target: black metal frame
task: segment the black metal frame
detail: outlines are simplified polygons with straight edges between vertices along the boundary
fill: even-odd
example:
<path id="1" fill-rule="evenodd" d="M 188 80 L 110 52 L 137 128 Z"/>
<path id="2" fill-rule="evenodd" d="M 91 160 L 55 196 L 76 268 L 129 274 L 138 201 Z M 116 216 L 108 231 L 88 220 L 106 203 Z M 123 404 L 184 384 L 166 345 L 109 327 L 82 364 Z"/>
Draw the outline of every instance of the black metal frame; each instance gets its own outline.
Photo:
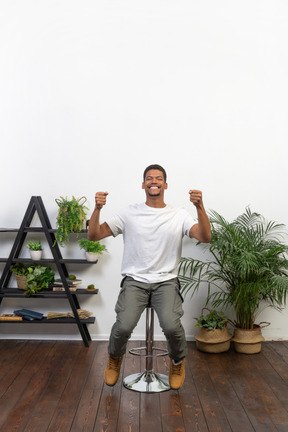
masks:
<path id="1" fill-rule="evenodd" d="M 63 259 L 59 246 L 55 240 L 55 229 L 52 229 L 48 216 L 41 197 L 39 196 L 32 196 L 29 203 L 21 224 L 19 229 L 1 229 L 1 232 L 17 232 L 16 238 L 12 247 L 8 258 L 4 259 L 0 259 L 1 262 L 6 262 L 5 266 L 0 279 L 0 305 L 4 297 L 23 297 L 23 293 L 16 289 L 8 288 L 8 284 L 12 274 L 10 268 L 13 263 L 20 262 L 29 262 L 32 260 L 26 259 L 20 259 L 19 256 L 25 241 L 28 232 L 44 232 L 53 257 L 53 259 L 42 259 L 37 262 L 45 264 L 50 262 L 55 264 L 64 287 L 65 291 L 65 296 L 63 292 L 48 292 L 45 294 L 41 293 L 31 297 L 40 298 L 67 298 L 70 304 L 75 319 L 53 320 L 45 320 L 37 321 L 37 323 L 76 323 L 82 338 L 84 344 L 87 348 L 91 339 L 87 324 L 95 322 L 95 318 L 91 317 L 85 320 L 80 319 L 77 311 L 80 307 L 77 296 L 77 294 L 90 294 L 85 291 L 78 289 L 75 293 L 70 291 L 67 281 L 68 273 L 66 266 L 67 263 L 87 263 L 87 260 L 67 259 Z M 30 227 L 32 220 L 37 211 L 42 227 Z M 19 321 L 0 321 L 3 323 L 19 323 Z"/>

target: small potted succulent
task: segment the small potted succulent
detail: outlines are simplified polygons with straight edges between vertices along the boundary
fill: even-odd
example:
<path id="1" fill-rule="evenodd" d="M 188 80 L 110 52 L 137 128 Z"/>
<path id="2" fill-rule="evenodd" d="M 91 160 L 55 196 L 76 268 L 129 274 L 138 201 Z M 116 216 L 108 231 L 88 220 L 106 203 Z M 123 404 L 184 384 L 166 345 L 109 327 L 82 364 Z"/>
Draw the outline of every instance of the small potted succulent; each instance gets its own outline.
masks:
<path id="1" fill-rule="evenodd" d="M 86 289 L 87 292 L 92 292 L 96 291 L 95 285 L 93 284 L 89 284 Z"/>
<path id="2" fill-rule="evenodd" d="M 32 260 L 41 260 L 42 256 L 43 249 L 42 248 L 41 240 L 37 241 L 28 241 L 27 246 L 29 250 L 30 254 Z"/>
<path id="3" fill-rule="evenodd" d="M 87 239 L 87 238 L 83 238 L 78 241 L 80 246 L 80 249 L 84 249 L 85 251 L 87 261 L 93 262 L 97 261 L 98 257 L 98 255 L 100 255 L 105 251 L 107 251 L 106 246 L 97 241 L 92 241 Z"/>

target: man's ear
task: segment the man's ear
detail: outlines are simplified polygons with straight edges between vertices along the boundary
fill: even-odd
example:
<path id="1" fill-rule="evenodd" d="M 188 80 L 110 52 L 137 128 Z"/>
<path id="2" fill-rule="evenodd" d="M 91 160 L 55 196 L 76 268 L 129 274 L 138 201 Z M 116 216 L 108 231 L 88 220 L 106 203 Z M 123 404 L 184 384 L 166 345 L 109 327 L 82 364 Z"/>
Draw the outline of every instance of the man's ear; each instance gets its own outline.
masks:
<path id="1" fill-rule="evenodd" d="M 142 182 L 142 189 L 146 188 L 145 187 L 144 182 Z"/>
<path id="2" fill-rule="evenodd" d="M 168 189 L 168 183 L 165 183 L 165 187 L 163 188 Z"/>

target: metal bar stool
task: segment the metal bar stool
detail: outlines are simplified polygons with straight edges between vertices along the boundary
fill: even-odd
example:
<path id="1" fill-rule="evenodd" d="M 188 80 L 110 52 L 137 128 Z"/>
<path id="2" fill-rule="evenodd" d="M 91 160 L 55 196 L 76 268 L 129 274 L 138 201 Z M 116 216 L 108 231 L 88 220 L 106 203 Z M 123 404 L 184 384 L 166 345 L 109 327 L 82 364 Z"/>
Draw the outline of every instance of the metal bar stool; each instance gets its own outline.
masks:
<path id="1" fill-rule="evenodd" d="M 146 345 L 142 347 L 129 349 L 130 354 L 146 358 L 146 366 L 145 371 L 127 376 L 123 381 L 123 385 L 128 389 L 140 392 L 152 393 L 165 391 L 170 389 L 168 376 L 154 372 L 153 367 L 153 359 L 156 357 L 168 355 L 167 349 L 158 348 L 154 346 L 154 310 L 150 303 L 146 309 Z M 158 353 L 154 354 L 154 351 L 159 351 Z M 143 354 L 142 351 L 146 351 Z"/>

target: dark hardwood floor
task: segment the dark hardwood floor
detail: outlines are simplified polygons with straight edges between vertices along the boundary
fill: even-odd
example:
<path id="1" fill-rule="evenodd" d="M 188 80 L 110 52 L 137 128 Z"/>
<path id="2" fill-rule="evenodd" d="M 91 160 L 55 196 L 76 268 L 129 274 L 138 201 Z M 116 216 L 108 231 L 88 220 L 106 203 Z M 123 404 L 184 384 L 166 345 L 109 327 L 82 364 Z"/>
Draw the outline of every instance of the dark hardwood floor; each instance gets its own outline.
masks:
<path id="1" fill-rule="evenodd" d="M 264 342 L 261 354 L 251 355 L 236 354 L 232 348 L 229 352 L 220 354 L 207 354 L 197 351 L 194 342 L 188 342 L 189 354 L 187 359 L 185 383 L 180 390 L 146 394 L 131 391 L 123 387 L 121 379 L 113 389 L 103 384 L 103 374 L 106 362 L 107 342 L 92 342 L 89 348 L 85 348 L 81 341 L 44 341 L 0 340 L 0 432 L 78 432 L 82 431 L 111 432 L 246 432 L 288 431 L 288 342 Z M 121 371 L 122 377 L 138 371 L 144 360 L 127 353 Z M 167 373 L 167 357 L 157 358 L 157 368 L 159 372 Z M 130 346 L 139 346 L 139 342 L 131 342 Z"/>

